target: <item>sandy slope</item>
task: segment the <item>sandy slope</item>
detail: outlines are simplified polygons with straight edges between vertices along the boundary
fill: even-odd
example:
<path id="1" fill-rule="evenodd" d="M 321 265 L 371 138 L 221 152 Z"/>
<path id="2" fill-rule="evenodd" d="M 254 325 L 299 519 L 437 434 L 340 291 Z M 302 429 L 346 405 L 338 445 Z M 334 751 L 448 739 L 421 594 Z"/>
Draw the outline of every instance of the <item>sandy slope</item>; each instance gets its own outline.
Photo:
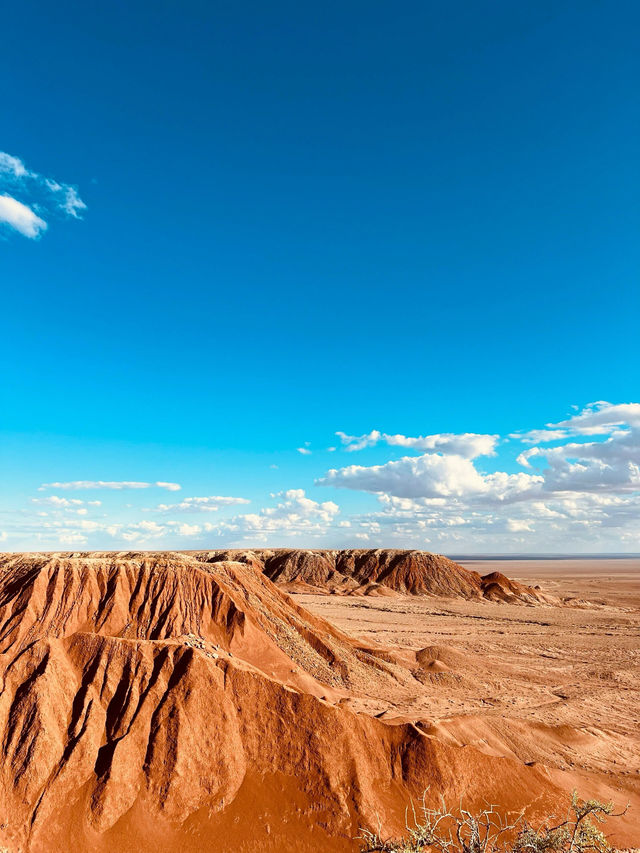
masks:
<path id="1" fill-rule="evenodd" d="M 429 648 L 434 664 L 424 693 L 409 704 L 399 695 L 383 695 L 371 710 L 386 719 L 423 718 L 425 730 L 452 744 L 470 744 L 490 754 L 518 756 L 523 762 L 544 762 L 561 784 L 574 785 L 586 794 L 602 785 L 611 790 L 617 802 L 631 800 L 634 807 L 627 819 L 626 842 L 639 844 L 640 834 L 640 560 L 586 561 L 497 562 L 498 569 L 526 584 L 539 585 L 555 597 L 573 600 L 574 606 L 522 608 L 501 604 L 450 599 L 408 598 L 379 600 L 308 596 L 295 597 L 308 608 L 355 635 L 390 646 L 402 646 L 414 650 Z M 483 573 L 488 565 L 478 560 L 467 566 Z"/>
<path id="2" fill-rule="evenodd" d="M 485 623 L 531 631 L 530 625 L 548 621 L 547 612 L 581 616 L 590 611 L 453 599 L 304 596 L 315 616 L 295 602 L 254 566 L 227 561 L 204 563 L 186 555 L 125 553 L 96 555 L 17 555 L 0 558 L 0 732 L 0 842 L 13 851 L 84 853 L 248 851 L 356 851 L 358 827 L 381 822 L 391 831 L 401 828 L 406 800 L 427 788 L 473 804 L 486 796 L 510 809 L 529 805 L 534 812 L 563 803 L 562 792 L 575 784 L 605 796 L 621 784 L 633 793 L 635 782 L 611 770 L 612 751 L 627 760 L 637 754 L 633 731 L 567 722 L 562 730 L 534 714 L 512 715 L 508 697 L 535 694 L 536 678 L 518 671 L 518 650 L 511 660 L 484 638 Z M 478 648 L 465 636 L 460 652 L 452 648 L 441 619 L 449 620 L 457 641 L 471 624 L 480 625 Z M 461 718 L 459 713 L 474 694 L 504 703 Z M 625 621 L 613 609 L 605 615 L 622 631 Z M 319 613 L 326 607 L 344 609 L 332 612 L 337 628 Z M 374 634 L 382 643 L 352 636 L 351 631 Z M 368 630 L 362 615 L 375 619 Z M 441 713 L 453 701 L 452 713 Z"/>

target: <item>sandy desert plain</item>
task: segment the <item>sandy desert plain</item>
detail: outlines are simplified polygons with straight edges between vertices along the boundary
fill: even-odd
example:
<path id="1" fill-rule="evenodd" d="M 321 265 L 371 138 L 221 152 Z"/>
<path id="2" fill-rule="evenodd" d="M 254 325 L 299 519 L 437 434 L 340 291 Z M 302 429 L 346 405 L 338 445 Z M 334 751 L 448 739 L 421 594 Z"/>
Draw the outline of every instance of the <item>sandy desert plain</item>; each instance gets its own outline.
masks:
<path id="1" fill-rule="evenodd" d="M 629 807 L 626 816 L 606 823 L 613 843 L 623 850 L 640 846 L 640 559 L 449 560 L 420 552 L 383 551 L 245 550 L 173 553 L 8 554 L 0 557 L 0 731 L 0 848 L 13 853 L 160 853 L 279 851 L 358 851 L 360 829 L 379 826 L 390 836 L 403 830 L 406 804 L 424 791 L 477 808 L 490 799 L 512 815 L 524 808 L 532 821 L 551 811 L 563 813 L 571 790 Z"/>

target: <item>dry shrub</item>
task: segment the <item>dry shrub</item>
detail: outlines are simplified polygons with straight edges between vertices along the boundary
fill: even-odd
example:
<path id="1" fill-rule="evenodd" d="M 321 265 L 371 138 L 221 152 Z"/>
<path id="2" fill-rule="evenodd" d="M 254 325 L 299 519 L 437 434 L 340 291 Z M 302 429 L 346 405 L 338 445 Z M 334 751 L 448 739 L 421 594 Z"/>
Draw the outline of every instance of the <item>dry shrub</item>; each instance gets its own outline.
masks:
<path id="1" fill-rule="evenodd" d="M 582 800 L 573 792 L 566 818 L 559 820 L 552 815 L 534 827 L 520 813 L 515 819 L 505 818 L 496 805 L 489 805 L 481 811 L 474 813 L 461 807 L 448 809 L 443 798 L 439 808 L 426 807 L 426 792 L 417 811 L 413 804 L 407 811 L 405 837 L 383 840 L 380 829 L 376 832 L 365 829 L 359 839 L 363 842 L 362 853 L 615 853 L 600 827 L 610 815 L 619 816 L 627 810 L 614 815 L 613 803 L 603 803 L 594 799 Z"/>

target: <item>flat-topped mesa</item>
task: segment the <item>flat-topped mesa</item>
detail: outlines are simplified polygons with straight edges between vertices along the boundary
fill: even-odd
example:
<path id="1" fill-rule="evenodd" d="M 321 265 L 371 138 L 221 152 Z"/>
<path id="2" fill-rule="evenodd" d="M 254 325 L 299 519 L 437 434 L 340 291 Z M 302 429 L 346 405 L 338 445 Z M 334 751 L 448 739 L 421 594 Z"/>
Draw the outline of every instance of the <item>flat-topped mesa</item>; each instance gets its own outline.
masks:
<path id="1" fill-rule="evenodd" d="M 496 571 L 484 576 L 467 569 L 444 556 L 418 550 L 372 549 L 327 550 L 321 549 L 238 549 L 200 552 L 194 555 L 201 560 L 210 563 L 230 559 L 245 563 L 264 572 L 271 580 L 291 592 L 306 592 L 360 595 L 391 595 L 395 594 L 428 595 L 532 604 L 549 601 L 546 597 L 533 588 L 511 580 Z"/>
<path id="2" fill-rule="evenodd" d="M 80 635 L 97 635 L 131 641 L 158 641 L 197 637 L 221 655 L 233 654 L 262 670 L 294 683 L 302 677 L 305 689 L 322 695 L 329 686 L 344 688 L 351 677 L 370 659 L 365 648 L 334 626 L 304 610 L 253 567 L 226 560 L 206 564 L 180 553 L 122 553 L 100 553 L 76 555 L 17 555 L 0 558 L 0 654 L 18 654 L 38 641 L 69 638 Z M 307 675 L 320 682 L 312 691 Z M 290 678 L 292 667 L 297 669 L 299 678 Z"/>

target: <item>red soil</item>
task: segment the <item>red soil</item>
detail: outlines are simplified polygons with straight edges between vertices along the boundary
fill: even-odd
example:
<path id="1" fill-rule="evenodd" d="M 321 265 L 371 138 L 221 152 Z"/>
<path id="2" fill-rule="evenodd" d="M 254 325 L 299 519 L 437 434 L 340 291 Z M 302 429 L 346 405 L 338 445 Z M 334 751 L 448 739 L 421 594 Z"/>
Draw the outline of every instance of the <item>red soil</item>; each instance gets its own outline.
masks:
<path id="1" fill-rule="evenodd" d="M 388 693 L 419 694 L 430 671 L 438 675 L 451 663 L 445 656 L 396 651 L 363 644 L 297 605 L 254 566 L 230 561 L 207 562 L 179 554 L 107 554 L 72 556 L 14 555 L 0 558 L 0 726 L 3 733 L 0 772 L 0 843 L 13 853 L 152 853 L 206 853 L 216 851 L 356 851 L 359 827 L 382 824 L 391 831 L 402 829 L 406 803 L 427 789 L 473 805 L 488 798 L 508 809 L 530 806 L 537 812 L 564 801 L 562 788 L 542 765 L 526 766 L 515 752 L 505 759 L 473 746 L 460 746 L 453 731 L 439 737 L 418 721 L 391 724 L 363 712 L 370 698 Z M 361 552 L 348 552 L 340 566 L 363 578 L 368 565 Z M 391 578 L 398 567 L 391 559 L 376 577 Z M 453 572 L 457 584 L 467 577 Z"/>
<path id="2" fill-rule="evenodd" d="M 443 556 L 415 550 L 372 549 L 365 550 L 254 549 L 198 552 L 192 555 L 205 562 L 232 560 L 242 562 L 262 570 L 271 580 L 291 592 L 327 592 L 356 595 L 392 595 L 396 593 L 415 595 L 432 595 L 473 599 L 485 598 L 531 604 L 546 600 L 542 594 L 533 588 L 510 580 L 496 571 L 484 577 L 477 572 L 469 570 Z"/>

